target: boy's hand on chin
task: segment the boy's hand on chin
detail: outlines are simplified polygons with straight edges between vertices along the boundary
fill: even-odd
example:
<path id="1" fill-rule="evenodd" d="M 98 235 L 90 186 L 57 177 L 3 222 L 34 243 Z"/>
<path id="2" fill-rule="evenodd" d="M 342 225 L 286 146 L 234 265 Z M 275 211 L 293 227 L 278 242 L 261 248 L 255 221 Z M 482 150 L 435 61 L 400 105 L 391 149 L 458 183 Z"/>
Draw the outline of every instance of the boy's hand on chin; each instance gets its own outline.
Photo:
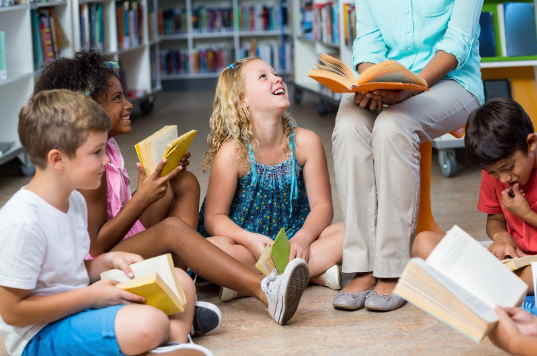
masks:
<path id="1" fill-rule="evenodd" d="M 509 212 L 523 219 L 526 215 L 532 211 L 524 195 L 523 191 L 519 189 L 519 184 L 515 183 L 514 185 L 507 188 L 503 190 L 501 194 L 502 198 L 502 204 L 504 209 Z"/>
<path id="2" fill-rule="evenodd" d="M 511 235 L 507 232 L 504 233 L 499 234 L 494 237 L 494 241 L 488 249 L 490 252 L 500 260 L 504 260 L 506 256 L 510 256 L 514 258 L 521 257 L 527 255 L 519 249 Z"/>

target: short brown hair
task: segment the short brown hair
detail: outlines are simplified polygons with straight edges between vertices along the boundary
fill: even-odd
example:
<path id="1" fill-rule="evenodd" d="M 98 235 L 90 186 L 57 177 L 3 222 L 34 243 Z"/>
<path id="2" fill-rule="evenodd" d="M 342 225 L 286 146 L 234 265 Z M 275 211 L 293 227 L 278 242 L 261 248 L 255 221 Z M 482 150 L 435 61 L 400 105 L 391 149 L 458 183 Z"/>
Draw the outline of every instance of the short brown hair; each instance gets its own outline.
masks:
<path id="1" fill-rule="evenodd" d="M 90 97 L 77 92 L 66 90 L 51 90 L 41 92 L 33 96 L 21 110 L 19 115 L 18 132 L 21 143 L 33 163 L 40 168 L 45 168 L 47 164 L 47 156 L 51 149 L 57 149 L 71 157 L 75 155 L 76 151 L 87 139 L 92 132 L 107 132 L 111 127 L 111 121 L 105 110 Z"/>
<path id="2" fill-rule="evenodd" d="M 508 157 L 519 150 L 527 155 L 528 151 L 527 136 L 535 131 L 531 120 L 520 104 L 513 100 L 508 98 L 496 98 L 487 102 L 481 107 L 472 112 L 467 121 L 465 132 L 465 136 L 466 156 L 469 163 L 478 168 L 486 170 L 494 165 L 499 161 Z"/>

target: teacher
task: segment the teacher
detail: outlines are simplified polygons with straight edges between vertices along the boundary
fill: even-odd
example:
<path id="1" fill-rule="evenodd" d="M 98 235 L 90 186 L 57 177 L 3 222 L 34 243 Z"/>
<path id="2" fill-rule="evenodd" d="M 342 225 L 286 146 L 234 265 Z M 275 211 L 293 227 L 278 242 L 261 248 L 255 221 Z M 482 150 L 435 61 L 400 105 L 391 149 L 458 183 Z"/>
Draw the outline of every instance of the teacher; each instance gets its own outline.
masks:
<path id="1" fill-rule="evenodd" d="M 406 90 L 398 91 L 385 90 L 344 95 L 340 105 L 332 138 L 335 173 L 345 226 L 345 235 L 342 272 L 356 273 L 354 278 L 333 300 L 334 308 L 353 310 L 363 308 L 388 311 L 401 307 L 405 301 L 392 293 L 397 281 L 410 257 L 410 249 L 415 236 L 420 195 L 420 145 L 464 125 L 470 113 L 485 101 L 480 77 L 479 34 L 479 21 L 483 0 L 356 0 L 357 37 L 353 45 L 353 66 L 360 73 L 374 64 L 390 59 L 397 61 L 425 80 L 431 89 L 424 92 Z"/>

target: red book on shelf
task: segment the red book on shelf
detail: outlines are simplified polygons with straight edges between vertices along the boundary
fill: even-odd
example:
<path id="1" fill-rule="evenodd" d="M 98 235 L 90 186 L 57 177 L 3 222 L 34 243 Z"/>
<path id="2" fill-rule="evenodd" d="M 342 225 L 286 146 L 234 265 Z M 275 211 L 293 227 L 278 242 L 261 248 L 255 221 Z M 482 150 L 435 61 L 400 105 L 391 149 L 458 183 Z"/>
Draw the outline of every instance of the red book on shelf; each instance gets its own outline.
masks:
<path id="1" fill-rule="evenodd" d="M 123 7 L 120 2 L 116 7 L 117 20 L 117 24 L 118 44 L 120 49 L 124 49 L 124 18 Z"/>
<path id="2" fill-rule="evenodd" d="M 54 52 L 51 35 L 50 26 L 46 17 L 44 16 L 40 16 L 41 37 L 42 37 L 44 51 L 46 63 L 47 64 L 51 63 L 54 59 Z"/>

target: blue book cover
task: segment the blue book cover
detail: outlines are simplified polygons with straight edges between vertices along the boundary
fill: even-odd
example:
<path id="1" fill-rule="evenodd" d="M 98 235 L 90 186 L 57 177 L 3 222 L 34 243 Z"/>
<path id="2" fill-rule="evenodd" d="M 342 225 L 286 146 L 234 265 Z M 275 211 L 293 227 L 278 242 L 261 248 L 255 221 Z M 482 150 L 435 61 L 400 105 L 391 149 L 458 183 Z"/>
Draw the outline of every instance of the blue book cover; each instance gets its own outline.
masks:
<path id="1" fill-rule="evenodd" d="M 479 24 L 481 29 L 479 37 L 479 53 L 481 57 L 493 57 L 497 56 L 496 49 L 496 45 L 494 29 L 493 16 L 492 12 L 482 12 L 480 16 Z"/>
<path id="2" fill-rule="evenodd" d="M 537 55 L 537 35 L 534 10 L 532 3 L 504 3 L 504 13 L 505 35 L 507 56 L 526 56 Z"/>

